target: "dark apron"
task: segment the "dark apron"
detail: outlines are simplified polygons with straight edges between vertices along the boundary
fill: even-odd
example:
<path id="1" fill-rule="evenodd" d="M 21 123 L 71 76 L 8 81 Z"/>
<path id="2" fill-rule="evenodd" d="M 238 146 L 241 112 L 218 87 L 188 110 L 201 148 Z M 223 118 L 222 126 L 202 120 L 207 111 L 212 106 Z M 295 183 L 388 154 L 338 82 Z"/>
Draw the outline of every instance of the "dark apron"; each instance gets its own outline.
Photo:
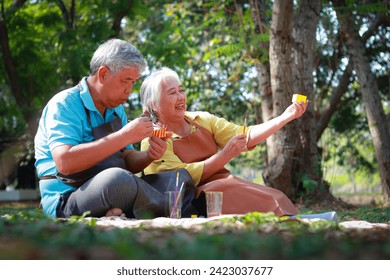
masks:
<path id="1" fill-rule="evenodd" d="M 122 151 L 117 151 L 117 152 L 100 162 L 96 165 L 86 170 L 79 172 L 73 174 L 65 175 L 59 172 L 56 175 L 57 178 L 66 184 L 75 187 L 79 187 L 92 177 L 104 170 L 108 168 L 115 167 L 119 167 L 125 169 L 126 165 L 122 155 Z M 96 140 L 100 139 L 112 133 L 117 131 L 122 128 L 121 120 L 115 111 L 114 113 L 116 116 L 113 120 L 98 127 L 92 128 L 93 135 Z M 85 109 L 89 123 L 91 123 L 90 120 L 89 110 Z"/>
<path id="2" fill-rule="evenodd" d="M 199 204 L 198 199 L 195 199 L 195 191 L 196 189 L 191 177 L 187 171 L 184 168 L 176 170 L 162 172 L 155 174 L 151 174 L 143 176 L 139 179 L 144 181 L 155 189 L 163 195 L 165 191 L 172 191 L 176 190 L 176 183 L 177 173 L 179 172 L 180 183 L 185 182 L 183 193 L 184 194 L 183 199 L 182 214 L 180 215 L 184 218 L 192 217 L 190 216 L 195 215 L 200 215 L 204 212 L 199 210 L 203 207 Z M 137 209 L 137 198 L 136 200 L 134 208 Z M 165 213 L 160 213 L 162 214 L 158 216 L 163 216 Z"/>

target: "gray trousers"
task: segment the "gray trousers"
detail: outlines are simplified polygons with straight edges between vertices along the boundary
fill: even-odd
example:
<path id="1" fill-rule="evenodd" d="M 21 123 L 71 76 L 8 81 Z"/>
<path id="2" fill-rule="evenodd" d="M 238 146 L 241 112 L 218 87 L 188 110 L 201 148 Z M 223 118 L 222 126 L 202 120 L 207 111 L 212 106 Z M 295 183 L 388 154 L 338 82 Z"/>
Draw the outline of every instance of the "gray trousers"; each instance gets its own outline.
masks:
<path id="1" fill-rule="evenodd" d="M 197 214 L 197 210 L 191 205 L 194 198 L 194 186 L 191 178 L 187 171 L 183 169 L 139 177 L 126 170 L 121 168 L 113 167 L 105 170 L 99 173 L 79 187 L 76 191 L 67 194 L 62 197 L 57 209 L 57 217 L 69 217 L 73 215 L 81 216 L 87 211 L 91 211 L 87 216 L 98 217 L 104 216 L 109 209 L 114 208 L 121 208 L 127 217 L 141 219 L 164 216 L 165 209 L 164 192 L 175 187 L 176 173 L 179 172 L 180 182 L 185 181 L 186 185 L 183 207 L 183 216 Z"/>

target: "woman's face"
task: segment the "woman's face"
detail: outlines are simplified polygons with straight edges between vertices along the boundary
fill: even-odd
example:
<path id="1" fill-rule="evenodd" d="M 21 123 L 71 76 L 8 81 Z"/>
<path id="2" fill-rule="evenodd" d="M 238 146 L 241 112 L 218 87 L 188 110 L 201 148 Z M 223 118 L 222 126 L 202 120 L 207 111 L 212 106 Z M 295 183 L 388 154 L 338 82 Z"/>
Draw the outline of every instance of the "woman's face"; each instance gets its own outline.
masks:
<path id="1" fill-rule="evenodd" d="M 186 96 L 180 83 L 179 83 L 174 79 L 169 79 L 162 83 L 162 90 L 160 98 L 160 101 L 156 110 L 157 111 L 159 120 L 163 122 L 168 122 L 179 121 L 183 119 L 186 108 Z"/>

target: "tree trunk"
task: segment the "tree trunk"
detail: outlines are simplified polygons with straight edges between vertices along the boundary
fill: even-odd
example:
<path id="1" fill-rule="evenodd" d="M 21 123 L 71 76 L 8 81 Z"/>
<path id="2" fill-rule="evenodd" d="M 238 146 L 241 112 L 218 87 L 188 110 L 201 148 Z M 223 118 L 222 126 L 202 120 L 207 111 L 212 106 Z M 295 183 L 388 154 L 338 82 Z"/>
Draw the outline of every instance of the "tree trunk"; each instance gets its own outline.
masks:
<path id="1" fill-rule="evenodd" d="M 313 75 L 317 26 L 320 18 L 321 0 L 300 0 L 299 11 L 294 19 L 293 34 L 293 40 L 292 82 L 293 93 L 302 93 L 307 96 L 309 100 L 313 100 L 314 96 L 313 91 Z M 297 176 L 293 176 L 293 184 L 295 188 L 295 192 L 298 192 L 303 185 L 301 181 L 302 180 L 298 174 L 308 174 L 311 179 L 317 181 L 317 187 L 322 181 L 322 177 L 320 167 L 320 159 L 318 154 L 316 132 L 316 124 L 315 120 L 314 107 L 309 103 L 308 109 L 302 117 L 295 121 L 294 126 L 288 127 L 296 132 L 294 135 L 296 141 L 294 149 L 295 153 L 295 158 L 292 173 Z"/>
<path id="2" fill-rule="evenodd" d="M 293 1 L 275 1 L 273 7 L 273 14 L 270 38 L 270 51 L 271 81 L 273 96 L 273 117 L 280 115 L 291 102 L 292 94 L 297 93 L 307 95 L 310 100 L 313 95 L 313 80 L 312 76 L 313 66 L 315 37 L 321 5 L 321 0 L 312 1 L 304 0 L 300 2 L 299 11 L 293 23 Z M 290 123 L 273 136 L 267 139 L 268 165 L 263 175 L 266 184 L 281 190 L 291 198 L 295 197 L 302 186 L 298 174 L 308 173 L 312 177 L 317 177 L 316 171 L 318 170 L 318 158 L 315 133 L 315 127 L 313 107 L 309 106 L 308 110 L 303 117 Z"/>
<path id="3" fill-rule="evenodd" d="M 267 61 L 256 64 L 256 68 L 258 75 L 258 92 L 260 96 L 261 102 L 261 122 L 256 119 L 258 123 L 265 122 L 269 120 L 274 116 L 272 115 L 273 109 L 273 101 L 271 84 L 270 79 L 270 65 L 269 61 Z M 266 34 L 269 28 L 267 26 L 266 12 L 267 10 L 264 0 L 250 0 L 251 13 L 254 24 L 254 30 L 257 35 Z M 262 42 L 260 47 L 269 50 L 269 42 Z M 272 141 L 266 141 L 267 150 L 272 150 Z M 264 180 L 268 185 L 269 181 L 263 175 Z"/>
<path id="4" fill-rule="evenodd" d="M 2 8 L 0 18 L 0 45 L 2 52 L 2 56 L 5 68 L 10 85 L 11 91 L 16 101 L 17 105 L 21 107 L 24 103 L 24 99 L 22 93 L 22 91 L 17 73 L 17 68 L 12 58 L 11 49 L 10 51 L 8 32 L 6 20 L 6 14 Z"/>
<path id="5" fill-rule="evenodd" d="M 370 64 L 365 54 L 365 50 L 364 45 L 355 27 L 352 17 L 348 13 L 343 13 L 341 9 L 337 9 L 337 7 L 345 7 L 345 1 L 335 1 L 337 15 L 342 33 L 346 41 L 347 51 L 351 60 L 361 88 L 362 97 L 366 112 L 370 131 L 372 138 L 376 157 L 378 164 L 381 181 L 382 190 L 385 204 L 390 204 L 390 135 L 386 121 L 385 123 L 386 118 L 379 93 L 377 82 L 374 75 L 371 70 Z"/>
<path id="6" fill-rule="evenodd" d="M 291 102 L 292 90 L 291 85 L 292 77 L 291 60 L 292 36 L 293 4 L 293 0 L 277 0 L 273 2 L 272 20 L 270 34 L 270 46 L 269 50 L 270 64 L 270 76 L 272 92 L 272 118 L 280 115 Z M 266 184 L 279 189 L 285 193 L 288 197 L 293 197 L 294 193 L 292 174 L 295 136 L 291 125 L 281 130 L 267 139 L 267 148 L 268 158 L 267 167 L 263 173 L 263 177 Z"/>

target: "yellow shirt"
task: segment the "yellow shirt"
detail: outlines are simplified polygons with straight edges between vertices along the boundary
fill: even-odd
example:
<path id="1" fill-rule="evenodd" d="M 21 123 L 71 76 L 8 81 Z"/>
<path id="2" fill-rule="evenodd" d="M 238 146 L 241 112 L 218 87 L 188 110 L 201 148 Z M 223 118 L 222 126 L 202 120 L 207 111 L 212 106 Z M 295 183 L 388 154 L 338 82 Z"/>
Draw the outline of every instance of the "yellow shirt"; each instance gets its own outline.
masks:
<path id="1" fill-rule="evenodd" d="M 218 117 L 207 112 L 199 112 L 186 112 L 185 115 L 187 118 L 192 120 L 204 128 L 211 132 L 216 143 L 219 148 L 223 148 L 231 137 L 244 132 L 244 126 L 239 126 L 226 120 L 226 119 Z M 152 162 L 149 166 L 144 169 L 144 174 L 152 174 L 170 170 L 175 170 L 180 168 L 184 168 L 188 171 L 196 185 L 198 185 L 202 175 L 204 166 L 204 161 L 189 163 L 184 163 L 174 154 L 173 147 L 173 141 L 181 137 L 175 134 L 171 138 L 167 140 L 167 148 L 163 156 L 159 159 Z M 148 139 L 144 139 L 141 143 L 141 151 L 147 150 L 149 146 L 149 142 Z M 192 132 L 196 131 L 196 127 L 192 127 Z M 250 129 L 246 129 L 247 134 Z"/>

